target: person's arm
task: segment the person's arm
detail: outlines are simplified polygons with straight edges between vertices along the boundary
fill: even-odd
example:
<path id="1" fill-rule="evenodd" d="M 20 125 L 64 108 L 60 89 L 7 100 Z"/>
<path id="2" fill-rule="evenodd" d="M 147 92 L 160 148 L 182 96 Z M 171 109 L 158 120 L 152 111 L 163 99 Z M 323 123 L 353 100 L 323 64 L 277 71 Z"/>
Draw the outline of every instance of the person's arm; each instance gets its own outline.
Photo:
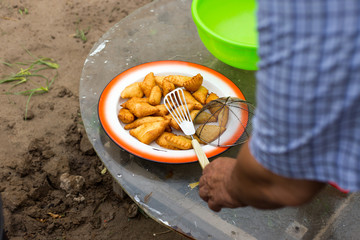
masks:
<path id="1" fill-rule="evenodd" d="M 215 211 L 219 211 L 224 207 L 233 208 L 245 206 L 249 205 L 257 208 L 266 209 L 272 209 L 287 206 L 297 206 L 308 202 L 320 191 L 325 184 L 320 182 L 304 180 L 291 179 L 280 176 L 273 173 L 261 166 L 251 154 L 247 142 L 241 148 L 239 153 L 236 159 L 232 158 L 221 157 L 213 161 L 203 170 L 203 174 L 200 179 L 199 188 L 200 197 L 206 201 L 211 209 Z"/>

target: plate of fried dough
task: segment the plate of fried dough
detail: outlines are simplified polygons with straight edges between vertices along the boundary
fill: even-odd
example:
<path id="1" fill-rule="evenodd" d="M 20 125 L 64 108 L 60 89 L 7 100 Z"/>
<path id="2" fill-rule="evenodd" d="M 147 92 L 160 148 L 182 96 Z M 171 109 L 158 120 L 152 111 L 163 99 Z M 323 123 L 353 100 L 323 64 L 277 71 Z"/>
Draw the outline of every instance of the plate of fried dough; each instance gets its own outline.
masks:
<path id="1" fill-rule="evenodd" d="M 188 163 L 197 161 L 197 157 L 192 147 L 190 137 L 184 135 L 165 107 L 163 100 L 166 94 L 179 87 L 183 88 L 187 104 L 193 119 L 201 119 L 197 115 L 206 104 L 215 99 L 228 96 L 246 100 L 241 91 L 231 80 L 214 70 L 199 64 L 181 61 L 166 60 L 146 63 L 128 69 L 118 75 L 107 84 L 100 97 L 98 108 L 99 120 L 106 134 L 119 146 L 132 154 L 148 160 L 165 163 Z M 209 144 L 202 143 L 202 148 L 209 159 L 227 150 L 227 147 L 220 147 Z M 237 134 L 236 126 L 231 126 L 231 130 L 227 131 L 230 138 Z"/>

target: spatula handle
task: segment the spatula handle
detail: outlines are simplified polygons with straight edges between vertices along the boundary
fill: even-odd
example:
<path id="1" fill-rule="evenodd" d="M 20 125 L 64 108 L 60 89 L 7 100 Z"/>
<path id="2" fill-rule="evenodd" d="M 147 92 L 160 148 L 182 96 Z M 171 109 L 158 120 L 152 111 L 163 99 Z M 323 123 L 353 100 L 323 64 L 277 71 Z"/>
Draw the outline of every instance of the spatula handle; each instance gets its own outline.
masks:
<path id="1" fill-rule="evenodd" d="M 209 164 L 209 161 L 202 148 L 199 143 L 196 139 L 193 139 L 192 142 L 193 149 L 194 149 L 196 154 L 198 158 L 198 160 L 202 168 L 204 169 L 207 164 Z"/>

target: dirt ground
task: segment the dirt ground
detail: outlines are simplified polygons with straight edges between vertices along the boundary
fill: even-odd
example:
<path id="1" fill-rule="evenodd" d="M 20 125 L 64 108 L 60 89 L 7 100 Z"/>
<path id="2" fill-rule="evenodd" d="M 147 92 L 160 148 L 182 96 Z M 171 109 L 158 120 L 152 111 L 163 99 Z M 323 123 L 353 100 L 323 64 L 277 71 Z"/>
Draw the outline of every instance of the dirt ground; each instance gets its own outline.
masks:
<path id="1" fill-rule="evenodd" d="M 134 210 L 134 204 L 129 197 L 113 194 L 112 179 L 93 150 L 84 131 L 80 115 L 78 98 L 79 82 L 84 61 L 93 45 L 109 28 L 135 10 L 152 0 L 63 0 L 59 1 L 37 0 L 0 0 L 0 79 L 10 79 L 11 81 L 0 84 L 0 133 L 0 190 L 2 197 L 6 233 L 10 239 L 184 239 L 184 237 L 167 229 L 140 212 Z M 29 67 L 31 75 L 26 78 L 11 78 L 10 75 L 18 73 Z M 52 63 L 46 66 L 41 60 Z M 35 71 L 44 66 L 47 70 Z M 31 66 L 29 62 L 39 63 Z M 45 77 L 36 77 L 36 73 Z M 58 64 L 57 70 L 54 62 Z"/>

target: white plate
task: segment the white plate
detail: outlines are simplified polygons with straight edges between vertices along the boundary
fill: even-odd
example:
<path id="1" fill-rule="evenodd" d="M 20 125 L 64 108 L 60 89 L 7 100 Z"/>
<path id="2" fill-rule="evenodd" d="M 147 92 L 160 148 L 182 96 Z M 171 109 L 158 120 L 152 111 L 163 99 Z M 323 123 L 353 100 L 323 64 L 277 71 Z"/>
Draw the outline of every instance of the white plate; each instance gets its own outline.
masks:
<path id="1" fill-rule="evenodd" d="M 194 150 L 171 150 L 163 148 L 154 143 L 147 145 L 142 143 L 128 133 L 130 131 L 123 129 L 124 123 L 120 122 L 117 115 L 121 104 L 127 100 L 119 97 L 124 88 L 134 82 L 141 82 L 148 73 L 152 72 L 156 75 L 178 75 L 193 76 L 199 73 L 203 76 L 203 86 L 207 88 L 209 92 L 214 92 L 220 97 L 224 97 L 231 96 L 246 100 L 242 93 L 234 83 L 223 75 L 207 67 L 197 64 L 180 61 L 157 61 L 139 65 L 125 71 L 116 76 L 104 89 L 100 97 L 98 108 L 99 118 L 104 130 L 113 141 L 121 147 L 129 152 L 142 158 L 158 162 L 169 163 L 183 163 L 196 162 L 197 160 Z M 224 152 L 227 148 L 204 145 L 203 148 L 206 155 L 209 158 Z"/>

